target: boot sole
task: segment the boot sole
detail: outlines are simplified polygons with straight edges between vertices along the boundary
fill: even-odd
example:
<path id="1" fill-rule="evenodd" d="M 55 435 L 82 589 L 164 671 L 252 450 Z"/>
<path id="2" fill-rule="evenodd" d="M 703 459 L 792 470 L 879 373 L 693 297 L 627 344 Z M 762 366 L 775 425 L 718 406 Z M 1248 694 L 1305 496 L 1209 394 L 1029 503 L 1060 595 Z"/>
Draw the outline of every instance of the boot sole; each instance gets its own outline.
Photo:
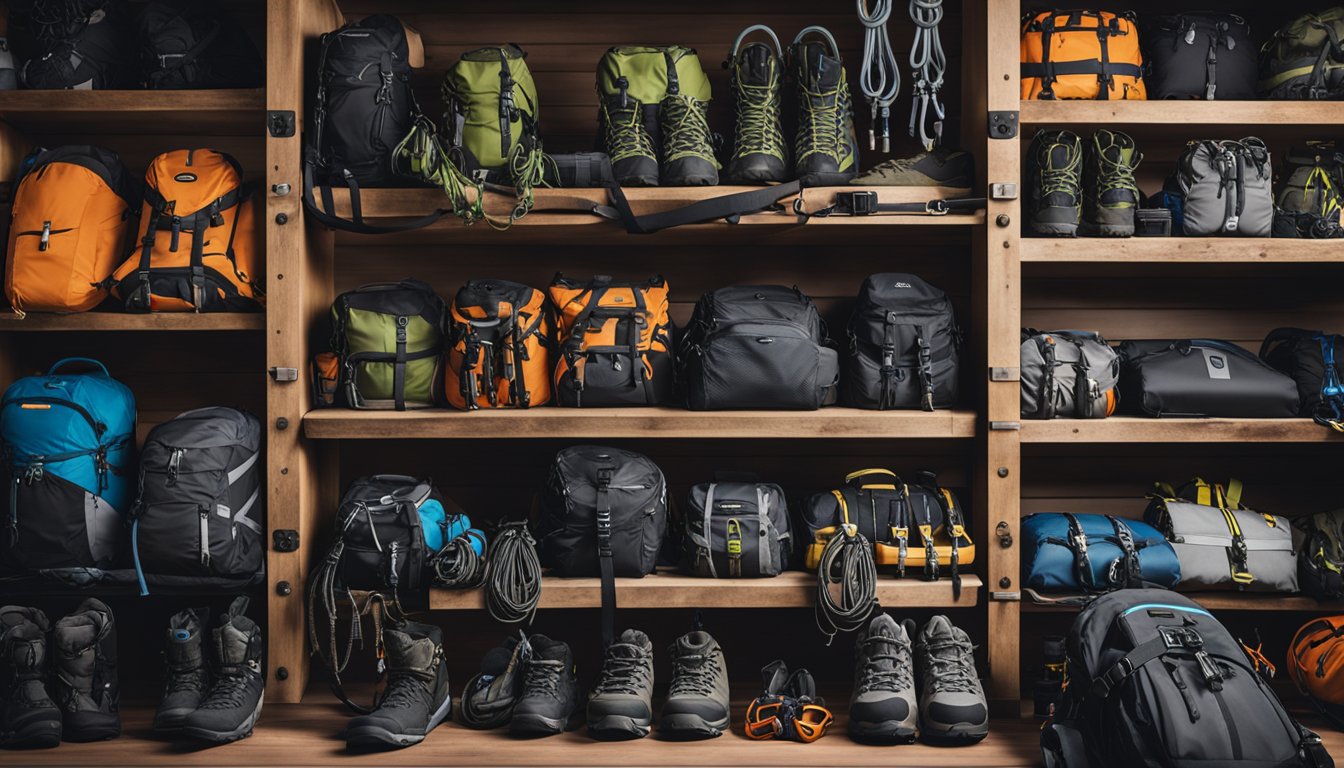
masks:
<path id="1" fill-rule="evenodd" d="M 510 723 L 509 735 L 524 737 L 548 736 L 564 732 L 567 728 L 569 717 L 551 718 L 535 714 L 523 714 L 521 715 L 514 715 Z"/>
<path id="2" fill-rule="evenodd" d="M 1061 237 L 1076 237 L 1078 233 L 1079 225 L 1075 223 L 1045 223 L 1031 222 L 1030 226 L 1033 232 L 1043 235 Z"/>
<path id="3" fill-rule="evenodd" d="M 653 718 L 634 718 L 626 716 L 609 715 L 594 719 L 589 719 L 587 727 L 589 736 L 597 740 L 612 741 L 631 740 L 646 737 L 650 732 Z"/>
<path id="4" fill-rule="evenodd" d="M 70 743 L 86 743 L 109 740 L 117 738 L 121 735 L 120 723 L 102 727 L 88 728 L 73 732 L 65 728 L 62 734 L 62 741 Z"/>
<path id="5" fill-rule="evenodd" d="M 392 748 L 402 748 L 415 745 L 423 741 L 432 730 L 449 718 L 452 708 L 452 699 L 450 695 L 432 715 L 423 732 L 411 732 L 397 733 L 375 726 L 365 726 L 348 730 L 346 735 L 347 749 L 354 751 L 371 751 Z"/>
<path id="6" fill-rule="evenodd" d="M 185 717 L 187 717 L 193 710 L 185 710 L 176 711 L 169 713 L 161 713 L 155 716 L 152 726 L 152 730 L 157 733 L 166 735 L 175 734 L 181 731 Z"/>
<path id="7" fill-rule="evenodd" d="M 927 723 L 921 723 L 921 738 L 927 744 L 952 746 L 973 744 L 982 740 L 988 735 L 989 727 L 988 722 L 981 724 L 961 723 L 953 725 L 940 725 L 930 729 Z"/>
<path id="8" fill-rule="evenodd" d="M 216 744 L 230 743 L 251 736 L 264 702 L 264 693 L 260 697 L 254 710 L 240 726 L 228 732 L 214 731 L 205 728 L 184 726 L 180 732 L 183 737 L 199 741 Z"/>
<path id="9" fill-rule="evenodd" d="M 718 737 L 730 727 L 730 715 L 718 721 L 710 722 L 697 715 L 691 714 L 673 714 L 663 716 L 658 722 L 658 732 L 660 737 L 671 740 L 700 740 Z"/>
<path id="10" fill-rule="evenodd" d="M 851 721 L 849 725 L 849 733 L 852 739 L 859 742 L 872 743 L 911 743 L 915 741 L 918 735 L 918 729 L 913 723 L 901 721 L 889 721 L 873 722 Z"/>
<path id="11" fill-rule="evenodd" d="M 7 749 L 41 749 L 57 747 L 61 743 L 62 731 L 62 722 L 58 720 L 34 722 L 21 731 L 8 731 L 0 732 L 0 748 Z"/>

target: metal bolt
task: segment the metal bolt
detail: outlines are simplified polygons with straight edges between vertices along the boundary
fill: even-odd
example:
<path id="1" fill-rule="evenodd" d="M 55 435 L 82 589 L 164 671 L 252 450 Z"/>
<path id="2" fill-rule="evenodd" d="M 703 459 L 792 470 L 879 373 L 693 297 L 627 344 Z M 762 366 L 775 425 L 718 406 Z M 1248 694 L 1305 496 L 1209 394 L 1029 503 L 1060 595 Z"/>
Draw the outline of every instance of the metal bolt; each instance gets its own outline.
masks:
<path id="1" fill-rule="evenodd" d="M 277 680 L 283 681 L 288 679 L 289 675 L 289 671 L 286 667 L 282 666 L 277 668 L 275 672 Z"/>
<path id="2" fill-rule="evenodd" d="M 272 185 L 272 191 L 277 196 L 287 196 L 290 192 L 291 188 L 288 183 L 278 183 Z"/>
<path id="3" fill-rule="evenodd" d="M 276 591 L 279 596 L 284 597 L 290 596 L 292 593 L 292 585 L 287 581 L 279 581 L 276 586 Z"/>
<path id="4" fill-rule="evenodd" d="M 999 584 L 1000 588 L 1005 589 L 1009 588 L 1012 584 L 1011 579 L 1007 577 L 1004 577 L 999 580 Z"/>
<path id="5" fill-rule="evenodd" d="M 1009 469 L 1006 467 L 1000 467 L 997 469 L 997 473 L 1000 478 L 1005 478 L 1009 476 Z"/>
<path id="6" fill-rule="evenodd" d="M 1003 227 L 1007 227 L 1011 222 L 1011 218 L 1006 214 L 999 214 L 996 218 L 996 222 L 998 226 Z"/>
<path id="7" fill-rule="evenodd" d="M 1010 241 L 1003 241 L 1003 245 L 1002 243 L 1004 249 L 1010 249 L 1011 245 Z"/>
<path id="8" fill-rule="evenodd" d="M 280 417 L 276 419 L 276 428 L 279 430 L 286 430 L 289 426 L 289 420 L 285 417 Z"/>
<path id="9" fill-rule="evenodd" d="M 286 213 L 281 212 L 276 214 L 275 219 L 276 223 L 282 225 L 287 224 L 288 220 L 288 217 Z"/>

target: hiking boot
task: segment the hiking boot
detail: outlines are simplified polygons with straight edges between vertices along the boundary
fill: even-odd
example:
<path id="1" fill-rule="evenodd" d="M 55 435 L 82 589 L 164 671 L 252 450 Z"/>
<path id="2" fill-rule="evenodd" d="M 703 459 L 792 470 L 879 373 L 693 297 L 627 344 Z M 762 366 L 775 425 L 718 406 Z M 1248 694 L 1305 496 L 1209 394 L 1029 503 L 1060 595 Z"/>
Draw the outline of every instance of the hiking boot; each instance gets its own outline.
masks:
<path id="1" fill-rule="evenodd" d="M 659 186 L 659 171 L 658 160 L 653 141 L 645 125 L 645 110 L 638 101 L 623 94 L 603 98 L 600 105 L 600 121 L 603 132 L 605 149 L 611 159 L 613 174 L 617 183 L 623 186 Z"/>
<path id="2" fill-rule="evenodd" d="M 739 37 L 727 64 L 730 74 L 730 87 L 734 95 L 736 116 L 734 150 L 725 177 L 730 183 L 761 184 L 786 181 L 788 171 L 785 146 L 781 126 L 782 57 L 778 41 L 768 28 L 757 26 L 744 31 Z M 768 32 L 774 43 L 773 47 L 763 43 L 753 43 L 739 48 L 741 40 L 749 33 L 758 29 Z"/>
<path id="3" fill-rule="evenodd" d="M 829 33 L 824 34 L 828 41 L 801 41 L 812 29 L 800 33 L 791 47 L 790 59 L 797 90 L 797 128 L 795 138 L 796 175 L 805 186 L 844 185 L 852 179 L 857 171 L 859 150 L 853 122 L 851 95 L 837 47 Z"/>
<path id="4" fill-rule="evenodd" d="M 111 610 L 98 599 L 89 598 L 82 603 L 75 612 L 60 619 L 52 629 L 53 697 L 63 714 L 62 740 L 69 742 L 88 742 L 117 738 L 121 731 L 118 703 L 117 652 L 115 623 Z"/>
<path id="5" fill-rule="evenodd" d="M 670 94 L 659 104 L 659 123 L 662 142 L 663 160 L 660 172 L 660 183 L 664 186 L 717 186 L 719 165 L 714 155 L 711 132 L 708 123 L 708 103 L 688 95 Z"/>
<path id="6" fill-rule="evenodd" d="M 967 744 L 980 741 L 988 734 L 989 722 L 987 704 L 975 667 L 972 644 L 964 631 L 955 627 L 946 616 L 935 616 L 924 626 L 915 646 L 915 658 L 920 680 L 919 701 L 919 722 L 923 740 L 932 743 Z"/>
<path id="7" fill-rule="evenodd" d="M 532 653 L 524 668 L 523 694 L 514 706 L 510 729 L 511 734 L 517 736 L 544 736 L 564 732 L 574 715 L 579 697 L 574 659 L 568 644 L 535 633 L 529 640 Z"/>
<path id="8" fill-rule="evenodd" d="M 13 606 L 0 607 L 0 733 L 0 748 L 48 748 L 58 746 L 62 737 L 62 718 L 60 710 L 49 696 L 45 682 L 47 675 L 47 638 L 49 623 L 44 613 L 38 609 Z"/>
<path id="9" fill-rule="evenodd" d="M 974 183 L 974 157 L 968 152 L 940 148 L 929 152 L 922 152 L 911 157 L 888 160 L 850 181 L 850 185 L 871 186 L 926 187 L 943 187 L 964 189 L 968 194 Z"/>
<path id="10" fill-rule="evenodd" d="M 727 670 L 723 652 L 717 642 L 706 632 L 697 630 L 678 638 L 668 650 L 672 657 L 673 671 L 668 696 L 662 708 L 659 723 L 659 734 L 665 738 L 687 740 L 717 737 L 730 726 L 730 702 Z"/>
<path id="11" fill-rule="evenodd" d="M 1084 170 L 1084 233 L 1107 237 L 1129 237 L 1134 234 L 1136 212 L 1139 206 L 1140 194 L 1133 174 L 1142 159 L 1132 138 L 1123 133 L 1102 129 L 1097 131 L 1086 147 Z"/>
<path id="12" fill-rule="evenodd" d="M 202 623 L 196 611 L 187 608 L 170 618 L 164 655 L 168 674 L 163 697 L 156 713 L 153 724 L 154 731 L 172 732 L 181 728 L 183 719 L 199 707 L 209 683 L 208 668 L 204 656 Z"/>
<path id="13" fill-rule="evenodd" d="M 502 646 L 491 649 L 482 660 L 481 671 L 469 681 L 462 695 L 461 706 L 461 717 L 463 724 L 476 729 L 488 729 L 503 726 L 509 722 L 516 702 L 522 695 L 526 664 L 531 655 L 531 647 L 526 637 L 519 631 L 519 637 L 509 637 Z"/>
<path id="14" fill-rule="evenodd" d="M 910 634 L 914 632 L 913 622 L 907 622 L 908 626 L 899 624 L 887 613 L 879 613 L 858 636 L 856 645 L 854 690 L 849 704 L 849 730 L 851 737 L 858 741 L 911 742 L 916 738 L 918 722 Z"/>
<path id="15" fill-rule="evenodd" d="M 1081 186 L 1082 148 L 1080 137 L 1069 131 L 1039 131 L 1033 139 L 1026 160 L 1027 199 L 1029 226 L 1034 232 L 1045 235 L 1076 236 L 1081 217 Z"/>
<path id="16" fill-rule="evenodd" d="M 600 676 L 588 700 L 587 717 L 589 735 L 599 740 L 618 740 L 640 738 L 649 734 L 652 718 L 653 653 L 650 640 L 645 633 L 635 630 L 626 630 L 607 649 Z"/>
<path id="17" fill-rule="evenodd" d="M 387 629 L 384 633 L 386 656 L 387 683 L 377 708 L 372 713 L 352 718 L 346 729 L 347 747 L 352 750 L 365 750 L 406 747 L 423 741 L 427 733 L 451 716 L 451 698 L 441 628 L 408 621 L 401 629 Z"/>
<path id="18" fill-rule="evenodd" d="M 182 720 L 182 734 L 190 738 L 212 743 L 226 743 L 250 736 L 263 704 L 264 680 L 262 671 L 263 639 L 260 628 L 244 615 L 249 603 L 248 597 L 243 596 L 235 599 L 212 633 L 213 682 L 199 708 Z"/>

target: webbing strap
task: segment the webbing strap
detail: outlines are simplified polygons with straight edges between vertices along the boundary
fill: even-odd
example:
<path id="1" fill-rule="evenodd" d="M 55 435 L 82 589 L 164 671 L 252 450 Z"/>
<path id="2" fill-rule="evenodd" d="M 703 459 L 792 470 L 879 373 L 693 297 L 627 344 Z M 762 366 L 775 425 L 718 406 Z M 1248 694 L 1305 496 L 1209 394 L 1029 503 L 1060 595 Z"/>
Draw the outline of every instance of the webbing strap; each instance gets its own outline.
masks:
<path id="1" fill-rule="evenodd" d="M 739 216 L 762 211 L 783 199 L 799 193 L 802 189 L 800 181 L 796 181 L 705 199 L 679 208 L 636 217 L 620 186 L 612 182 L 606 185 L 610 199 L 628 233 L 633 234 L 651 234 L 660 230 L 688 224 L 709 222 L 721 219 L 735 220 Z"/>
<path id="2" fill-rule="evenodd" d="M 1087 536 L 1083 531 L 1079 520 L 1073 513 L 1063 513 L 1069 527 L 1068 541 L 1070 550 L 1073 555 L 1075 575 L 1081 587 L 1088 592 L 1098 591 L 1092 575 L 1088 550 Z"/>
<path id="3" fill-rule="evenodd" d="M 1111 523 L 1116 535 L 1116 540 L 1123 552 L 1122 557 L 1113 562 L 1108 576 L 1113 586 L 1124 588 L 1137 588 L 1142 586 L 1142 576 L 1138 552 L 1132 532 L 1128 525 L 1119 518 L 1107 515 L 1106 517 Z"/>
<path id="4" fill-rule="evenodd" d="M 604 648 L 610 646 L 614 638 L 614 628 L 616 604 L 616 596 L 612 542 L 612 528 L 611 505 L 609 490 L 613 469 L 609 467 L 602 467 L 597 470 L 597 489 L 596 526 L 601 586 L 601 629 Z"/>
<path id="5" fill-rule="evenodd" d="M 407 360 L 407 332 L 408 318 L 404 316 L 396 316 L 396 348 L 395 353 L 393 391 L 395 410 L 404 411 L 406 407 L 405 398 L 405 375 Z"/>

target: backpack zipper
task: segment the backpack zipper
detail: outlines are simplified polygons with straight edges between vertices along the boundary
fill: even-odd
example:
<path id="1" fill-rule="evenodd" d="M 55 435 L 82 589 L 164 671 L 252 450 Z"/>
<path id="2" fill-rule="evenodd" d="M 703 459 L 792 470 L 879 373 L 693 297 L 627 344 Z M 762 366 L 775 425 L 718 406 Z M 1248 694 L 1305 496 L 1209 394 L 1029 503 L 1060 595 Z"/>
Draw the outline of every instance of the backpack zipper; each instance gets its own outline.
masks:
<path id="1" fill-rule="evenodd" d="M 83 417 L 98 438 L 102 437 L 107 428 L 104 424 L 95 420 L 89 411 L 75 402 L 65 399 L 50 397 L 28 397 L 3 401 L 2 405 L 17 404 L 21 407 L 26 404 L 35 404 L 58 405 L 71 409 Z"/>
<path id="2" fill-rule="evenodd" d="M 176 448 L 171 451 L 167 468 L 167 476 L 166 485 L 175 485 L 179 472 L 181 460 L 186 449 Z"/>
<path id="3" fill-rule="evenodd" d="M 68 233 L 74 230 L 74 228 L 53 229 L 51 221 L 44 221 L 43 226 L 41 230 L 33 230 L 23 231 L 15 233 L 15 237 L 32 236 L 40 237 L 38 248 L 39 251 L 48 251 L 51 235 Z"/>
<path id="4" fill-rule="evenodd" d="M 208 513 L 208 509 L 204 506 L 198 506 L 200 540 L 199 538 L 200 560 L 202 566 L 208 567 L 211 560 L 209 546 L 209 537 L 208 532 L 209 528 Z"/>

